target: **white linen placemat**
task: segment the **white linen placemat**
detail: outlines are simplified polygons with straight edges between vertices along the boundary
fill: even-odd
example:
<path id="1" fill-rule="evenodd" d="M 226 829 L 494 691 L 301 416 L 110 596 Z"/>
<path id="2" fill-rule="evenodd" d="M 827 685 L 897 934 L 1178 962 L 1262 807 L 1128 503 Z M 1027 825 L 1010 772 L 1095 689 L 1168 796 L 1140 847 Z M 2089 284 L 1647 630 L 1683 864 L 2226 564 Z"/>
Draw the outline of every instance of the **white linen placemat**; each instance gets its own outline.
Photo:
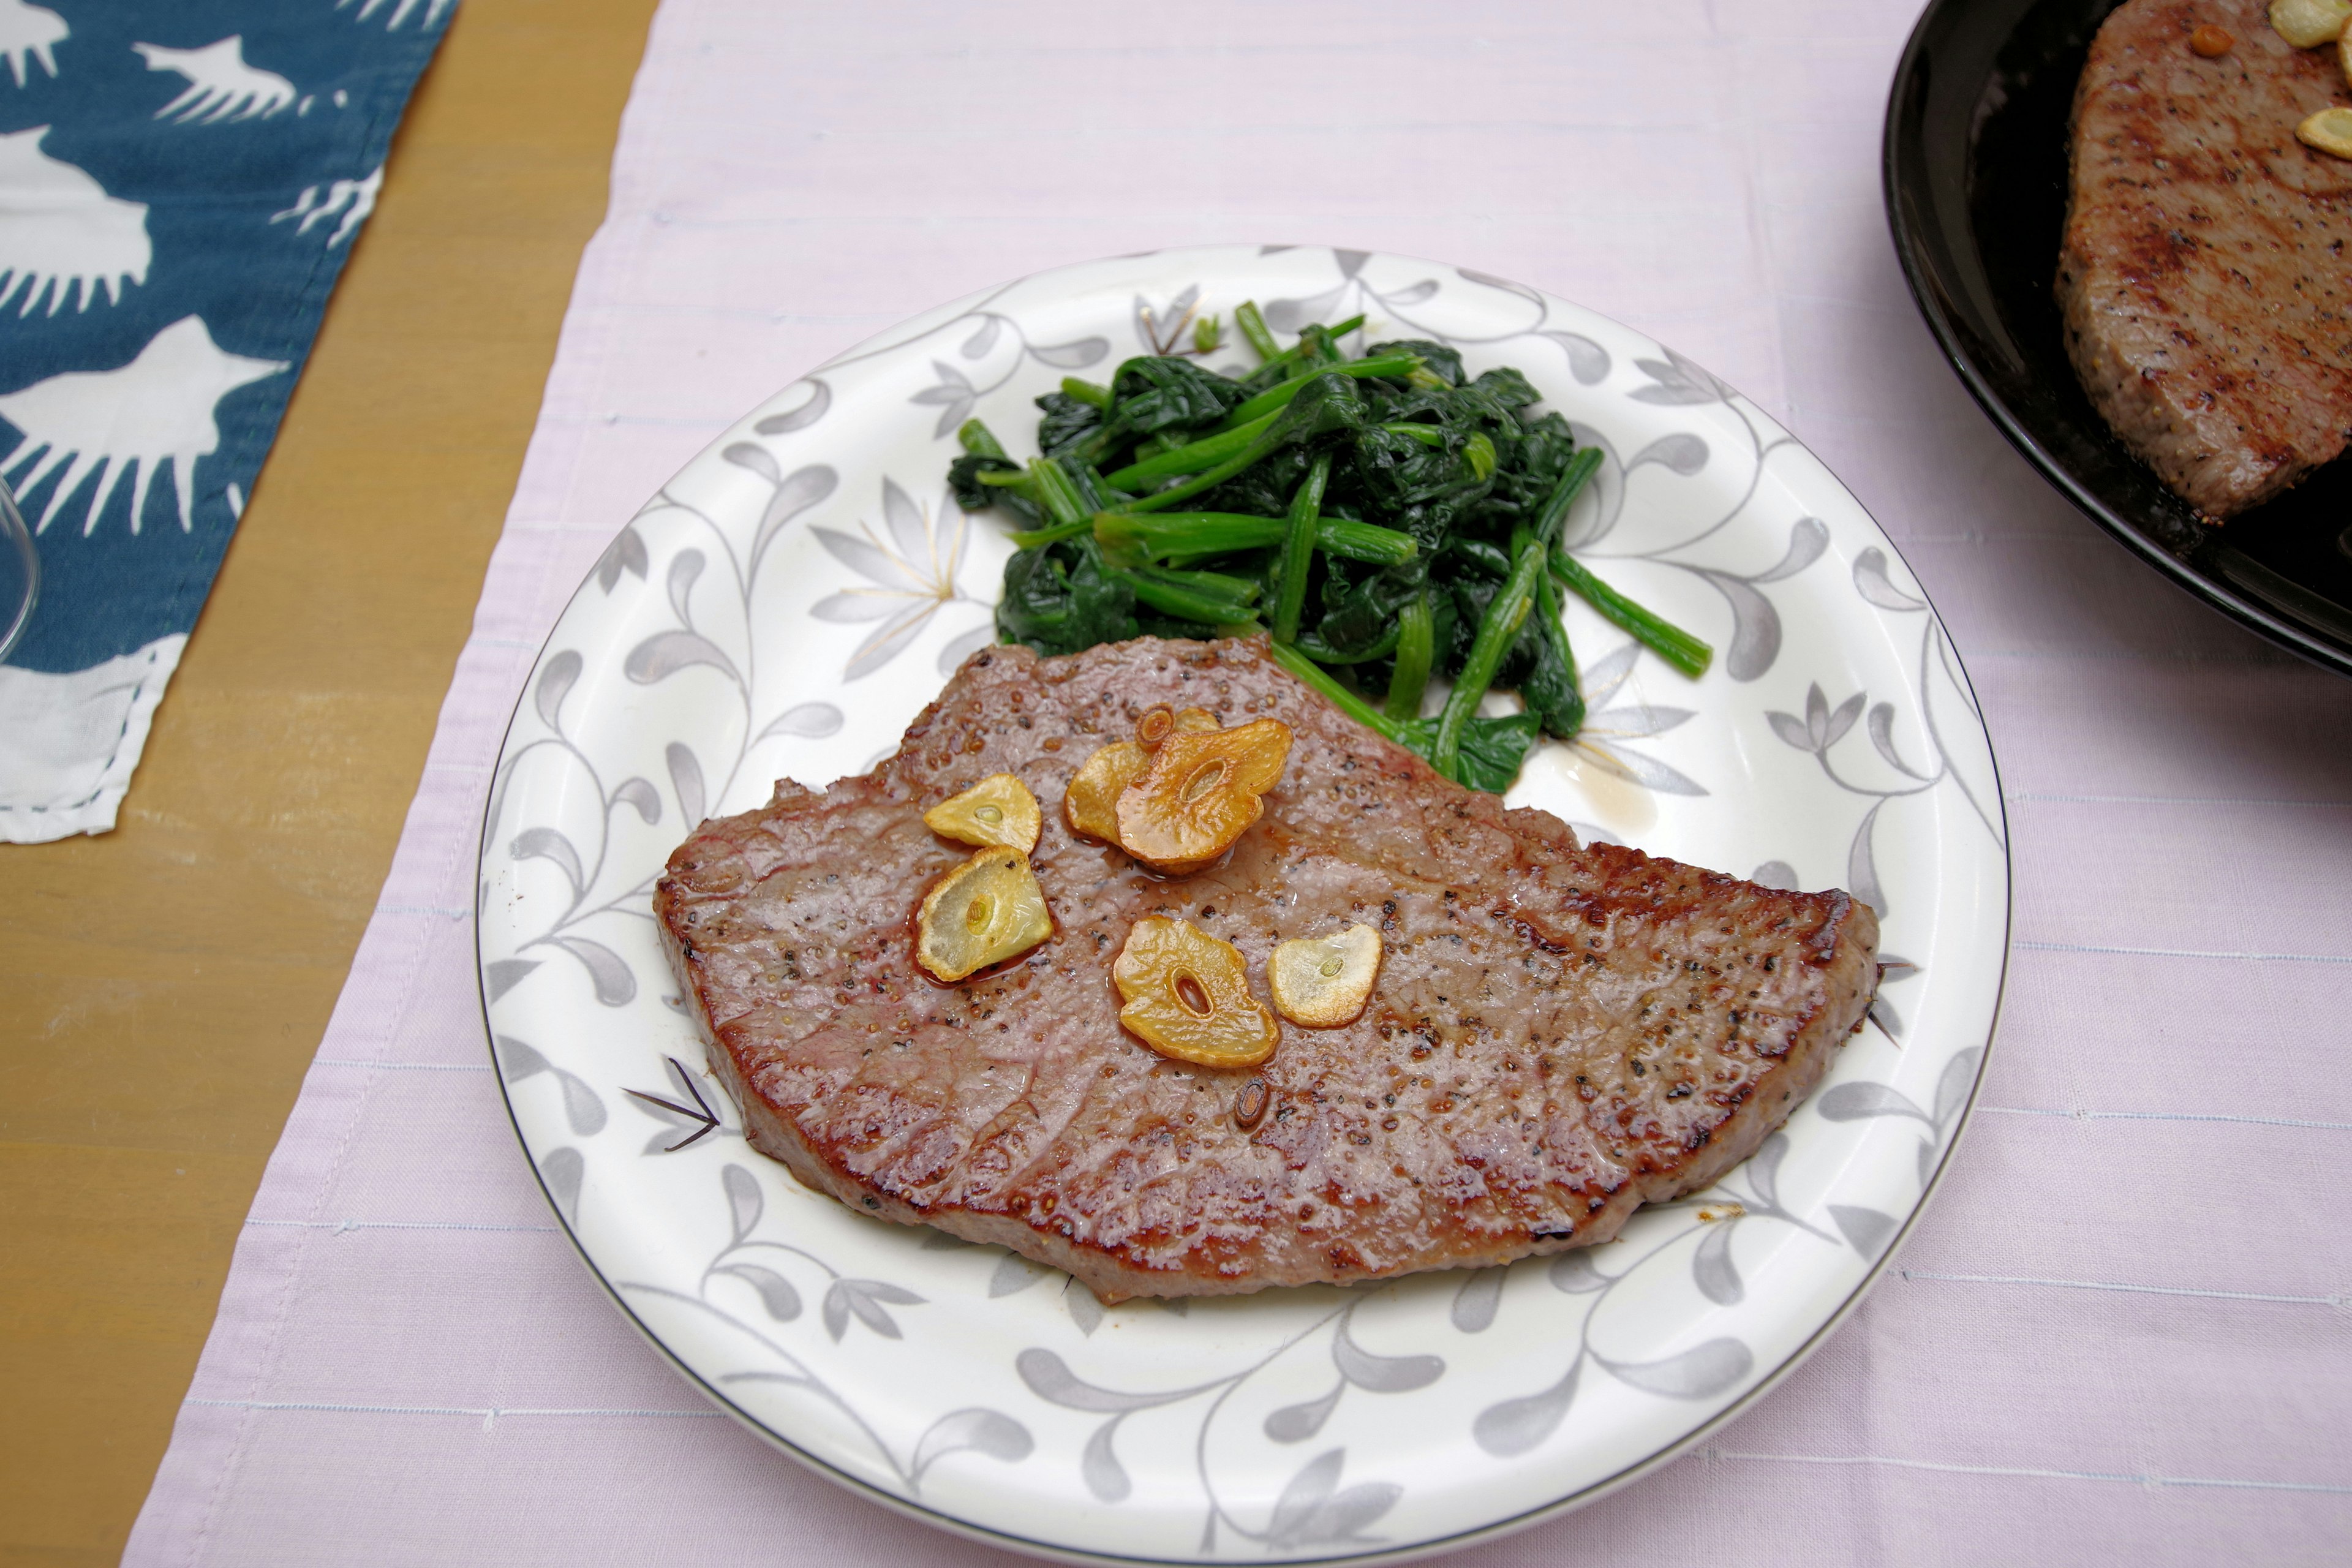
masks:
<path id="1" fill-rule="evenodd" d="M 1663 337 L 1771 408 L 1839 472 L 1901 545 L 1967 658 L 2002 763 L 2018 885 L 2007 1011 L 1979 1113 L 1937 1200 L 1871 1298 L 1807 1366 L 1693 1456 L 1580 1513 L 1465 1554 L 1465 1564 L 2328 1561 L 2352 1535 L 2352 1250 L 2327 1209 L 2351 1149 L 2352 687 L 2256 642 L 2131 561 L 2016 459 L 1943 364 L 1903 289 L 1880 209 L 1877 142 L 1885 87 L 1916 8 L 1906 2 L 1596 5 L 863 5 L 671 0 L 658 17 L 621 132 L 610 217 L 586 254 L 522 479 L 382 901 L 246 1228 L 215 1329 L 126 1559 L 132 1563 L 1011 1562 L 837 1491 L 717 1414 L 628 1330 L 558 1233 L 507 1124 L 476 1003 L 469 910 L 480 802 L 508 715 L 546 629 L 614 531 L 701 444 L 761 396 L 875 330 L 990 281 L 1095 255 L 1212 240 L 1302 240 L 1420 253 L 1544 286 Z"/>

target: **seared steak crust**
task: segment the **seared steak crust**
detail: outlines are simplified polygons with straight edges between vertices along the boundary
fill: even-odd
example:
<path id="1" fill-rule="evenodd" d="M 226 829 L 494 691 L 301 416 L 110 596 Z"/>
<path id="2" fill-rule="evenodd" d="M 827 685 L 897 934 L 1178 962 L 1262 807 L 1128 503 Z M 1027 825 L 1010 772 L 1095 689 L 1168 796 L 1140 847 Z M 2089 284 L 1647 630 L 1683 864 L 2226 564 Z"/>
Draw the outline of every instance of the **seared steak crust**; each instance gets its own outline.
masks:
<path id="1" fill-rule="evenodd" d="M 2185 500 L 2219 520 L 2269 500 L 2344 450 L 2352 428 L 2352 164 L 2302 145 L 2294 133 L 2305 116 L 2348 100 L 2334 49 L 2295 50 L 2270 27 L 2263 0 L 2131 0 L 2108 17 L 2094 43 L 2074 99 L 2070 205 L 2055 283 L 2070 358 L 2093 402 L 2118 436 Z M 2200 24 L 2220 25 L 2234 35 L 2234 47 L 2216 59 L 2200 58 L 2187 41 Z"/>
<path id="2" fill-rule="evenodd" d="M 876 771 L 814 794 L 785 781 L 764 808 L 705 825 L 672 856 L 655 910 L 751 1142 L 814 1186 L 875 1215 L 996 1243 L 1069 1271 L 1104 1298 L 1223 1293 L 1498 1262 L 1609 1238 L 1638 1205 L 1697 1188 L 1749 1154 L 1827 1069 L 1836 1047 L 1861 1021 L 1876 978 L 1874 915 L 1843 893 L 1779 892 L 1613 846 L 1581 847 L 1559 819 L 1457 787 L 1332 709 L 1274 664 L 1261 640 L 1199 644 L 1143 639 L 1055 659 L 1001 647 L 973 656 Z M 1258 990 L 1274 944 L 1364 920 L 1381 930 L 1385 956 L 1370 1005 L 1355 1025 L 1321 1031 L 1286 1026 L 1277 1053 L 1259 1069 L 1217 1072 L 1163 1058 L 1121 1029 L 1110 969 L 1133 921 L 1150 913 L 1181 917 L 1242 949 Z M 1297 742 L 1265 815 L 1222 863 L 1168 880 L 1068 832 L 1059 815 L 1065 784 L 1089 753 L 1161 703 L 1208 707 L 1230 724 L 1269 714 L 1293 727 Z M 929 883 L 969 854 L 924 828 L 922 809 L 1000 770 L 1020 775 L 1046 809 L 1034 865 L 1057 921 L 1057 936 L 1003 971 L 953 986 L 936 984 L 912 963 L 910 919 Z M 1231 1108 L 1254 1076 L 1271 1089 L 1269 1108 L 1244 1131 Z"/>

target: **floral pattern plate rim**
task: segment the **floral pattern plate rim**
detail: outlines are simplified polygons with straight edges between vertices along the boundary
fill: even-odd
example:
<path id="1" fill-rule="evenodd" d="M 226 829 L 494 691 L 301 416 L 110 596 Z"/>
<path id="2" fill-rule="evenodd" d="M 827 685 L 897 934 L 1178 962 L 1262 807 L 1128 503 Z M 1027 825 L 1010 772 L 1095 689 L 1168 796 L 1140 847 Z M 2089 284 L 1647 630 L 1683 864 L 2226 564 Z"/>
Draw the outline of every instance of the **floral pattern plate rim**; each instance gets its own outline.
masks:
<path id="1" fill-rule="evenodd" d="M 1674 1457 L 1789 1373 L 1859 1298 L 1931 1190 L 1972 1103 L 1999 1005 L 2009 932 L 2007 834 L 1989 740 L 1955 650 L 1893 546 L 1832 475 L 1759 409 L 1691 361 L 1609 320 L 1516 282 L 1408 258 L 1315 247 L 1223 246 L 1112 258 L 1038 274 L 915 318 L 782 390 L 694 459 L 622 529 L 554 627 L 517 708 L 487 803 L 478 898 L 482 1004 L 515 1130 L 569 1237 L 632 1322 L 717 1403 L 820 1472 L 914 1516 L 979 1540 L 1083 1562 L 1379 1562 L 1461 1545 L 1587 1502 Z M 1010 547 L 997 519 L 962 516 L 943 486 L 956 426 L 977 413 L 1018 453 L 1033 442 L 1032 396 L 1132 354 L 1193 346 L 1187 323 L 1249 300 L 1278 331 L 1367 313 L 1366 337 L 1448 341 L 1474 371 L 1516 363 L 1607 460 L 1568 522 L 1570 545 L 1611 580 L 1717 645 L 1716 668 L 1690 683 L 1575 603 L 1567 611 L 1592 716 L 1581 740 L 1532 755 L 1511 801 L 1552 808 L 1581 831 L 1783 886 L 1845 886 L 1881 910 L 1887 967 L 1879 1002 L 1824 1085 L 1752 1159 L 1706 1193 L 1643 1212 L 1615 1244 L 1502 1268 L 1107 1310 L 1066 1277 L 1003 1251 L 870 1219 L 801 1188 L 742 1142 L 732 1106 L 713 1085 L 653 932 L 649 890 L 667 853 L 695 821 L 757 805 L 782 774 L 815 786 L 877 762 L 961 658 L 992 638 L 992 592 Z"/>

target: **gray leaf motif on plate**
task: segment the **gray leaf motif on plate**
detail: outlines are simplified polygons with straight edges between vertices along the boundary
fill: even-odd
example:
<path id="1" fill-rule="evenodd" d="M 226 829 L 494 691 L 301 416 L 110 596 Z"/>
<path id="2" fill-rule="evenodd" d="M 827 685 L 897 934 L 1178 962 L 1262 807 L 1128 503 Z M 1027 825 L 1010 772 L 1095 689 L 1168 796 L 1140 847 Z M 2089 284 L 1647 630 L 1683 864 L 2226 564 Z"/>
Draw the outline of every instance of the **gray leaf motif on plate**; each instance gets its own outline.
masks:
<path id="1" fill-rule="evenodd" d="M 1015 1357 L 1015 1370 L 1034 1396 L 1061 1407 L 1108 1415 L 1085 1444 L 1080 1459 L 1081 1479 L 1091 1495 L 1102 1502 L 1121 1502 L 1132 1493 L 1132 1483 L 1114 1449 L 1118 1426 L 1131 1413 L 1189 1398 L 1201 1390 L 1192 1387 L 1156 1394 L 1129 1394 L 1100 1387 L 1077 1377 L 1056 1352 L 1033 1346 Z"/>
<path id="2" fill-rule="evenodd" d="M 1825 1121 L 1843 1122 L 1878 1118 L 1906 1118 L 1920 1121 L 1929 1131 L 1921 1141 L 1916 1156 L 1922 1189 L 1933 1174 L 1935 1157 L 1966 1106 L 1984 1058 L 1982 1047 L 1957 1052 L 1941 1071 L 1933 1111 L 1923 1109 L 1890 1085 L 1867 1080 L 1835 1085 L 1818 1098 L 1815 1109 Z"/>
<path id="3" fill-rule="evenodd" d="M 1570 746 L 1599 771 L 1635 782 L 1656 793 L 1703 797 L 1710 792 L 1703 785 L 1660 759 L 1631 748 L 1625 741 L 1665 733 L 1695 716 L 1693 710 L 1641 704 L 1608 706 L 1631 674 L 1642 651 L 1640 644 L 1629 642 L 1589 666 L 1583 676 L 1590 711 L 1583 728 Z"/>
<path id="4" fill-rule="evenodd" d="M 580 856 L 566 836 L 553 827 L 538 826 L 522 830 L 509 844 L 509 854 L 513 859 L 542 858 L 556 866 L 565 876 L 576 899 L 584 882 L 584 872 Z"/>
<path id="5" fill-rule="evenodd" d="M 1662 437 L 1645 446 L 1623 465 L 1628 472 L 1649 464 L 1656 464 L 1685 478 L 1694 477 L 1705 469 L 1710 455 L 1708 445 L 1703 437 L 1694 433 L 1679 432 Z"/>
<path id="6" fill-rule="evenodd" d="M 1549 315 L 1549 305 L 1538 292 L 1526 285 L 1481 271 L 1466 268 L 1456 268 L 1457 275 L 1473 283 L 1515 295 L 1528 301 L 1538 309 L 1540 319 Z"/>
<path id="7" fill-rule="evenodd" d="M 987 1289 L 988 1297 L 993 1299 L 1013 1294 L 1027 1289 L 1054 1272 L 1049 1267 L 1033 1262 L 1018 1254 L 1007 1252 L 1000 1259 L 991 1277 Z"/>
<path id="8" fill-rule="evenodd" d="M 633 776 L 615 787 L 611 797 L 614 803 L 627 805 L 635 810 L 643 823 L 650 826 L 659 821 L 663 811 L 662 802 L 656 790 L 650 781 L 641 776 Z"/>
<path id="9" fill-rule="evenodd" d="M 1744 1298 L 1744 1286 L 1731 1254 L 1731 1242 L 1736 1230 L 1736 1219 L 1726 1219 L 1715 1221 L 1707 1228 L 1693 1256 L 1692 1272 L 1695 1284 L 1708 1300 L 1721 1306 L 1738 1305 Z"/>
<path id="10" fill-rule="evenodd" d="M 902 1287 L 878 1280 L 845 1278 L 835 1280 L 827 1290 L 821 1313 L 827 1332 L 836 1342 L 842 1339 L 852 1318 L 877 1334 L 893 1340 L 904 1337 L 896 1321 L 885 1309 L 887 1305 L 923 1305 L 927 1299 Z"/>
<path id="11" fill-rule="evenodd" d="M 1656 405 L 1695 405 L 1732 401 L 1732 391 L 1702 367 L 1669 348 L 1665 348 L 1666 360 L 1637 359 L 1634 363 L 1653 384 L 1632 391 L 1633 400 Z"/>
<path id="12" fill-rule="evenodd" d="M 1874 546 L 1864 551 L 1856 557 L 1853 574 L 1856 590 L 1865 601 L 1880 608 L 1901 613 L 1918 611 L 1927 608 L 1926 602 L 1898 589 L 1892 583 L 1885 552 Z"/>
<path id="13" fill-rule="evenodd" d="M 754 424 L 753 428 L 760 435 L 772 437 L 794 432 L 814 424 L 825 415 L 833 402 L 830 386 L 822 379 L 809 378 L 810 396 L 797 407 L 779 414 L 764 416 Z"/>
<path id="14" fill-rule="evenodd" d="M 1387 1356 L 1368 1352 L 1355 1341 L 1349 1330 L 1355 1309 L 1351 1307 L 1339 1314 L 1329 1352 L 1339 1378 L 1328 1392 L 1316 1399 L 1278 1408 L 1266 1417 L 1262 1426 L 1268 1438 L 1284 1443 L 1301 1441 L 1320 1430 L 1349 1386 L 1381 1394 L 1413 1392 L 1441 1379 L 1446 1368 L 1443 1359 L 1433 1355 Z"/>
<path id="15" fill-rule="evenodd" d="M 1571 375 L 1581 385 L 1594 385 L 1604 380 L 1612 368 L 1612 357 L 1601 344 L 1580 333 L 1559 330 L 1547 330 L 1537 334 L 1559 344 L 1565 353 Z"/>
<path id="16" fill-rule="evenodd" d="M 706 795 L 704 778 L 699 763 L 692 749 L 680 742 L 671 742 L 666 747 L 665 757 L 683 822 L 690 826 L 698 825 L 706 818 Z"/>
<path id="17" fill-rule="evenodd" d="M 918 1441 L 910 1465 L 911 1477 L 917 1483 L 937 1460 L 960 1451 L 975 1451 L 1009 1464 L 1026 1459 L 1034 1449 L 1034 1439 L 1021 1423 L 999 1412 L 979 1407 L 966 1407 L 942 1415 Z"/>
<path id="18" fill-rule="evenodd" d="M 961 425 L 970 416 L 981 393 L 962 372 L 942 361 L 934 360 L 931 364 L 939 379 L 935 384 L 913 395 L 908 401 L 919 405 L 935 405 L 942 408 L 933 432 L 935 439 L 943 437 Z"/>
<path id="19" fill-rule="evenodd" d="M 1104 1310 L 1098 1299 L 1088 1287 L 1073 1278 L 1066 1280 L 1062 1291 L 1062 1300 L 1073 1321 L 1086 1336 L 1091 1337 L 1103 1321 Z"/>
<path id="20" fill-rule="evenodd" d="M 1449 1310 L 1450 1321 L 1457 1331 L 1465 1333 L 1481 1333 L 1493 1323 L 1498 1306 L 1507 1270 L 1498 1268 L 1477 1269 L 1468 1275 L 1457 1290 Z"/>
<path id="21" fill-rule="evenodd" d="M 1555 1384 L 1535 1394 L 1500 1401 L 1482 1411 L 1473 1423 L 1473 1436 L 1482 1449 L 1498 1458 L 1511 1458 L 1529 1451 L 1548 1438 L 1558 1427 L 1574 1400 L 1582 1363 L 1580 1356 Z"/>
<path id="22" fill-rule="evenodd" d="M 1874 1259 L 1899 1227 L 1898 1222 L 1891 1216 L 1877 1210 L 1859 1205 L 1832 1205 L 1828 1207 L 1832 1220 L 1857 1253 L 1866 1259 Z"/>
<path id="23" fill-rule="evenodd" d="M 1725 669 L 1736 681 L 1748 682 L 1761 678 L 1776 662 L 1784 637 L 1777 608 L 1759 585 L 1783 581 L 1805 570 L 1825 552 L 1830 539 L 1825 523 L 1809 515 L 1792 522 L 1788 545 L 1780 562 L 1764 571 L 1748 576 L 1720 569 L 1691 568 L 1727 599 L 1735 617 L 1734 636 L 1724 659 Z"/>
<path id="24" fill-rule="evenodd" d="M 1293 1476 L 1276 1500 L 1265 1539 L 1270 1548 L 1279 1550 L 1311 1544 L 1348 1544 L 1373 1541 L 1363 1531 L 1392 1509 L 1402 1494 L 1402 1488 L 1389 1482 L 1367 1482 L 1340 1490 L 1338 1486 L 1345 1468 L 1345 1448 L 1332 1448 L 1310 1461 Z"/>
<path id="25" fill-rule="evenodd" d="M 1644 1363 L 1615 1363 L 1595 1354 L 1594 1360 L 1622 1382 L 1652 1394 L 1685 1400 L 1709 1399 L 1720 1395 L 1748 1375 L 1754 1365 L 1753 1354 L 1742 1342 L 1727 1336 L 1715 1338 L 1676 1355 Z"/>
<path id="26" fill-rule="evenodd" d="M 845 721 L 841 709 L 829 702 L 818 700 L 796 704 L 779 714 L 761 730 L 755 740 L 762 741 L 780 736 L 822 740 L 839 732 Z"/>
<path id="27" fill-rule="evenodd" d="M 1072 370 L 1085 369 L 1101 361 L 1109 352 L 1109 342 L 1102 337 L 1089 336 L 1059 344 L 1031 346 L 1028 351 L 1033 357 L 1055 368 Z"/>
<path id="28" fill-rule="evenodd" d="M 584 1158 L 577 1149 L 566 1146 L 551 1151 L 539 1161 L 538 1171 L 544 1185 L 558 1212 L 566 1222 L 576 1224 L 580 1198 L 584 1178 Z"/>
<path id="29" fill-rule="evenodd" d="M 829 553 L 865 580 L 865 585 L 836 592 L 817 602 L 811 613 L 817 619 L 835 624 L 879 623 L 853 653 L 845 666 L 844 679 L 853 680 L 879 669 L 906 649 L 941 606 L 965 597 L 956 581 L 968 536 L 969 520 L 950 500 L 943 500 L 941 517 L 917 503 L 895 480 L 882 480 L 886 542 L 869 523 L 861 523 L 860 537 L 818 526 L 812 531 Z"/>
<path id="30" fill-rule="evenodd" d="M 557 653 L 547 661 L 532 690 L 535 710 L 552 731 L 562 732 L 561 711 L 563 701 L 584 668 L 583 658 L 577 651 L 567 649 Z"/>
<path id="31" fill-rule="evenodd" d="M 586 1137 L 602 1131 L 608 1118 L 601 1099 L 583 1079 L 549 1061 L 544 1055 L 525 1042 L 501 1035 L 494 1042 L 504 1081 L 510 1086 L 542 1073 L 552 1075 L 561 1087 L 566 1119 L 575 1135 Z"/>
<path id="32" fill-rule="evenodd" d="M 739 1279 L 751 1285 L 758 1294 L 769 1317 L 778 1321 L 790 1321 L 797 1319 L 803 1309 L 799 1293 L 790 1281 L 772 1269 L 755 1264 L 737 1262 L 716 1266 L 711 1273 Z"/>
<path id="33" fill-rule="evenodd" d="M 602 591 L 609 596 L 625 571 L 645 580 L 650 566 L 644 540 L 632 526 L 625 526 L 607 548 L 594 568 L 594 576 Z"/>
<path id="34" fill-rule="evenodd" d="M 495 1003 L 541 964 L 541 960 L 509 958 L 493 961 L 483 966 L 488 999 Z"/>
<path id="35" fill-rule="evenodd" d="M 1345 282 L 1330 289 L 1311 297 L 1277 299 L 1267 301 L 1261 311 L 1268 328 L 1276 331 L 1296 333 L 1308 324 L 1326 320 L 1347 292 L 1349 285 Z"/>
<path id="36" fill-rule="evenodd" d="M 581 963 L 590 974 L 596 1001 L 606 1006 L 616 1007 L 627 1005 L 636 994 L 636 983 L 630 965 L 609 948 L 592 939 L 572 934 L 550 939 Z"/>

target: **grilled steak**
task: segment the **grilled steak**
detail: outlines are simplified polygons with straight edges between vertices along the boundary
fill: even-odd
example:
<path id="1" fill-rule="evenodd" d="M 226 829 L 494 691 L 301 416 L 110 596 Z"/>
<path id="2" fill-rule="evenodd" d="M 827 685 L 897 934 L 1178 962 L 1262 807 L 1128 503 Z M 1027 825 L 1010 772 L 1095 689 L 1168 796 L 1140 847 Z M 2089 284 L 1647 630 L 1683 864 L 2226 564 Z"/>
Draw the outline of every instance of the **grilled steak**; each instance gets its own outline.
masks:
<path id="1" fill-rule="evenodd" d="M 2306 148 L 2294 138 L 2300 121 L 2348 97 L 2334 49 L 2295 50 L 2270 27 L 2263 0 L 2131 0 L 2108 17 L 2094 42 L 2074 100 L 2070 206 L 2055 283 L 2070 358 L 2093 402 L 2120 437 L 2179 495 L 2220 520 L 2275 496 L 2345 449 L 2352 425 L 2352 163 Z M 2234 35 L 2234 47 L 2218 58 L 2200 58 L 2188 42 L 2198 25 L 2219 24 Z"/>
<path id="2" fill-rule="evenodd" d="M 873 1214 L 1007 1247 L 1070 1272 L 1105 1299 L 1221 1293 L 1485 1264 L 1609 1239 L 1638 1205 L 1697 1188 L 1749 1154 L 1819 1079 L 1864 1015 L 1875 981 L 1875 916 L 1845 894 L 1779 892 L 1615 846 L 1581 847 L 1559 819 L 1459 787 L 1348 719 L 1274 664 L 1262 639 L 1202 644 L 1145 638 L 1054 659 L 1003 647 L 975 654 L 877 770 L 815 794 L 785 781 L 766 807 L 705 825 L 672 856 L 655 911 L 751 1142 L 812 1185 Z M 1134 921 L 1151 913 L 1180 917 L 1239 947 L 1259 988 L 1275 943 L 1364 921 L 1381 931 L 1385 955 L 1368 1009 L 1353 1025 L 1318 1031 L 1286 1026 L 1276 1054 L 1257 1069 L 1214 1071 L 1162 1058 L 1122 1030 L 1110 969 Z M 1059 815 L 1065 784 L 1087 757 L 1155 703 L 1287 722 L 1296 741 L 1265 816 L 1218 865 L 1171 880 L 1068 832 Z M 926 830 L 922 810 L 1001 770 L 1022 777 L 1046 809 L 1034 863 L 1059 928 L 1055 937 L 1004 971 L 945 987 L 915 966 L 910 921 L 929 884 L 971 853 Z"/>

